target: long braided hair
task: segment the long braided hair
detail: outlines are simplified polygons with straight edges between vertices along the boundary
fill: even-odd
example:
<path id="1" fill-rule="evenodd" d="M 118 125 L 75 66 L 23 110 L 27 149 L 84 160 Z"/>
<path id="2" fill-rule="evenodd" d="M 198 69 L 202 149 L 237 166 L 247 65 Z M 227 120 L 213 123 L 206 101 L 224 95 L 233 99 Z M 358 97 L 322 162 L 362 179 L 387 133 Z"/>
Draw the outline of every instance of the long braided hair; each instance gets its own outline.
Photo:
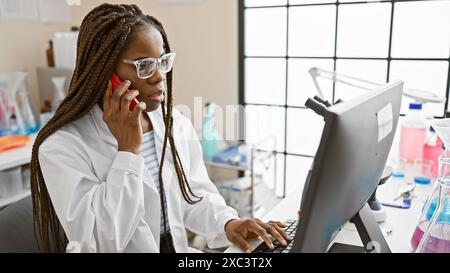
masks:
<path id="1" fill-rule="evenodd" d="M 31 164 L 31 183 L 33 210 L 34 230 L 38 245 L 42 252 L 63 252 L 68 242 L 67 237 L 63 234 L 61 225 L 58 219 L 47 190 L 39 162 L 38 154 L 40 145 L 50 136 L 62 127 L 79 119 L 86 115 L 96 104 L 101 102 L 111 76 L 114 71 L 119 55 L 124 48 L 131 35 L 142 25 L 149 24 L 156 28 L 162 35 L 166 52 L 171 52 L 167 35 L 162 24 L 154 17 L 143 14 L 139 7 L 135 5 L 122 5 L 102 4 L 88 13 L 81 24 L 77 45 L 77 56 L 76 65 L 67 95 L 57 110 L 53 117 L 39 133 L 33 146 Z M 164 226 L 166 231 L 166 222 L 163 202 L 164 190 L 162 180 L 162 172 L 167 145 L 169 143 L 174 162 L 174 166 L 182 194 L 187 203 L 192 205 L 202 200 L 192 192 L 185 174 L 180 157 L 175 145 L 173 133 L 173 120 L 172 116 L 173 104 L 172 88 L 173 70 L 167 74 L 167 92 L 166 99 L 161 105 L 165 127 L 165 134 L 160 165 L 159 180 L 161 192 L 161 204 L 164 216 Z"/>

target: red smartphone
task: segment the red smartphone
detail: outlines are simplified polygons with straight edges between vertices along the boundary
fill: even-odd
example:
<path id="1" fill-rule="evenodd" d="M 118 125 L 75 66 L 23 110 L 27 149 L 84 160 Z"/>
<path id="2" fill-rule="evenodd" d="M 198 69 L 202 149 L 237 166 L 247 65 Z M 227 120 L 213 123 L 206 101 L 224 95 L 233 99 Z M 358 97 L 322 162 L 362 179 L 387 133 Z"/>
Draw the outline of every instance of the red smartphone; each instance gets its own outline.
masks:
<path id="1" fill-rule="evenodd" d="M 119 87 L 122 82 L 119 77 L 116 73 L 113 73 L 111 77 L 111 80 L 113 92 Z M 130 104 L 130 109 L 129 107 L 130 112 L 133 112 L 134 109 L 137 104 L 139 104 L 139 102 L 135 97 Z M 130 91 L 127 88 L 126 92 Z"/>

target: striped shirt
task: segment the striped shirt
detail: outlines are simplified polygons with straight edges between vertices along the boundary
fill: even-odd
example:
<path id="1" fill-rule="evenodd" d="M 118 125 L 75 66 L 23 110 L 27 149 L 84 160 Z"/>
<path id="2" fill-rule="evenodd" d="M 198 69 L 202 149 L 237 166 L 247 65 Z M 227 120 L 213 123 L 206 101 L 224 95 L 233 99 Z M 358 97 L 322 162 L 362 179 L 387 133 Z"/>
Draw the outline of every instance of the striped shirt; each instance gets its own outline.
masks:
<path id="1" fill-rule="evenodd" d="M 140 150 L 140 154 L 144 159 L 144 163 L 149 172 L 152 177 L 155 184 L 160 194 L 165 194 L 161 192 L 159 181 L 159 164 L 156 152 L 154 137 L 154 133 L 153 131 L 144 135 L 142 140 L 142 144 Z M 161 210 L 161 223 L 160 228 L 161 232 L 160 235 L 163 235 L 169 232 L 169 229 L 167 213 L 167 204 L 165 195 L 163 199 L 164 201 L 164 205 L 166 217 L 167 222 L 166 225 L 167 230 L 164 230 L 164 216 Z"/>

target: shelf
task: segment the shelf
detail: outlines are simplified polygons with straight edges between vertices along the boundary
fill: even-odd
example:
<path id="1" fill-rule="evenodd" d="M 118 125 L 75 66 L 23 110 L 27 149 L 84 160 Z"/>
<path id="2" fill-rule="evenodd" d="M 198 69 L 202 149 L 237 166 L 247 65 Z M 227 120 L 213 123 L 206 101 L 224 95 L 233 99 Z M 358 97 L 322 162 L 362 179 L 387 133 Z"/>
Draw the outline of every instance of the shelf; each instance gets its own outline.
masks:
<path id="1" fill-rule="evenodd" d="M 10 151 L 6 152 L 0 153 L 0 171 L 1 171 L 24 165 L 30 163 L 31 160 L 32 148 L 34 142 L 33 140 L 29 142 L 27 146 Z"/>
<path id="2" fill-rule="evenodd" d="M 0 153 L 0 171 L 2 171 L 10 169 L 24 165 L 29 164 L 31 160 L 32 149 L 34 142 L 34 136 L 31 141 L 28 142 L 27 146 L 9 151 Z M 10 196 L 4 197 L 0 197 L 0 208 L 16 202 L 24 198 L 28 197 L 31 193 L 30 189 L 25 189 L 21 192 Z"/>
<path id="3" fill-rule="evenodd" d="M 11 204 L 21 200 L 31 195 L 31 190 L 29 189 L 27 189 L 18 194 L 8 197 L 6 197 L 0 198 L 0 208 L 4 207 Z"/>

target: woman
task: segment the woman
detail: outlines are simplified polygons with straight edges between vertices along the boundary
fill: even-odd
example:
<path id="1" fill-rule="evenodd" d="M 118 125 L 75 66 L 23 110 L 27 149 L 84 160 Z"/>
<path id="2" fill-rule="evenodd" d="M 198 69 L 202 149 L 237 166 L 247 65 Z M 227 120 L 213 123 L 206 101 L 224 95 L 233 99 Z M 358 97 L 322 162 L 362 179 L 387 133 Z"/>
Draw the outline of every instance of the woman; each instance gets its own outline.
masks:
<path id="1" fill-rule="evenodd" d="M 34 210 L 35 231 L 41 250 L 46 252 L 63 251 L 68 241 L 80 242 L 81 252 L 189 252 L 186 229 L 206 237 L 210 247 L 221 247 L 231 242 L 236 244 L 249 253 L 250 247 L 245 239 L 260 236 L 272 247 L 269 232 L 284 245 L 288 237 L 282 230 L 283 225 L 278 222 L 265 223 L 252 219 L 240 219 L 235 211 L 227 206 L 208 177 L 202 158 L 201 147 L 191 123 L 172 107 L 172 66 L 175 56 L 171 51 L 165 30 L 157 19 L 143 14 L 137 6 L 104 4 L 92 10 L 84 19 L 80 29 L 78 43 L 77 62 L 68 94 L 50 121 L 40 132 L 33 147 L 32 162 L 32 191 Z M 113 72 L 125 81 L 114 91 L 110 80 Z M 132 112 L 130 106 L 135 97 L 139 102 Z"/>

